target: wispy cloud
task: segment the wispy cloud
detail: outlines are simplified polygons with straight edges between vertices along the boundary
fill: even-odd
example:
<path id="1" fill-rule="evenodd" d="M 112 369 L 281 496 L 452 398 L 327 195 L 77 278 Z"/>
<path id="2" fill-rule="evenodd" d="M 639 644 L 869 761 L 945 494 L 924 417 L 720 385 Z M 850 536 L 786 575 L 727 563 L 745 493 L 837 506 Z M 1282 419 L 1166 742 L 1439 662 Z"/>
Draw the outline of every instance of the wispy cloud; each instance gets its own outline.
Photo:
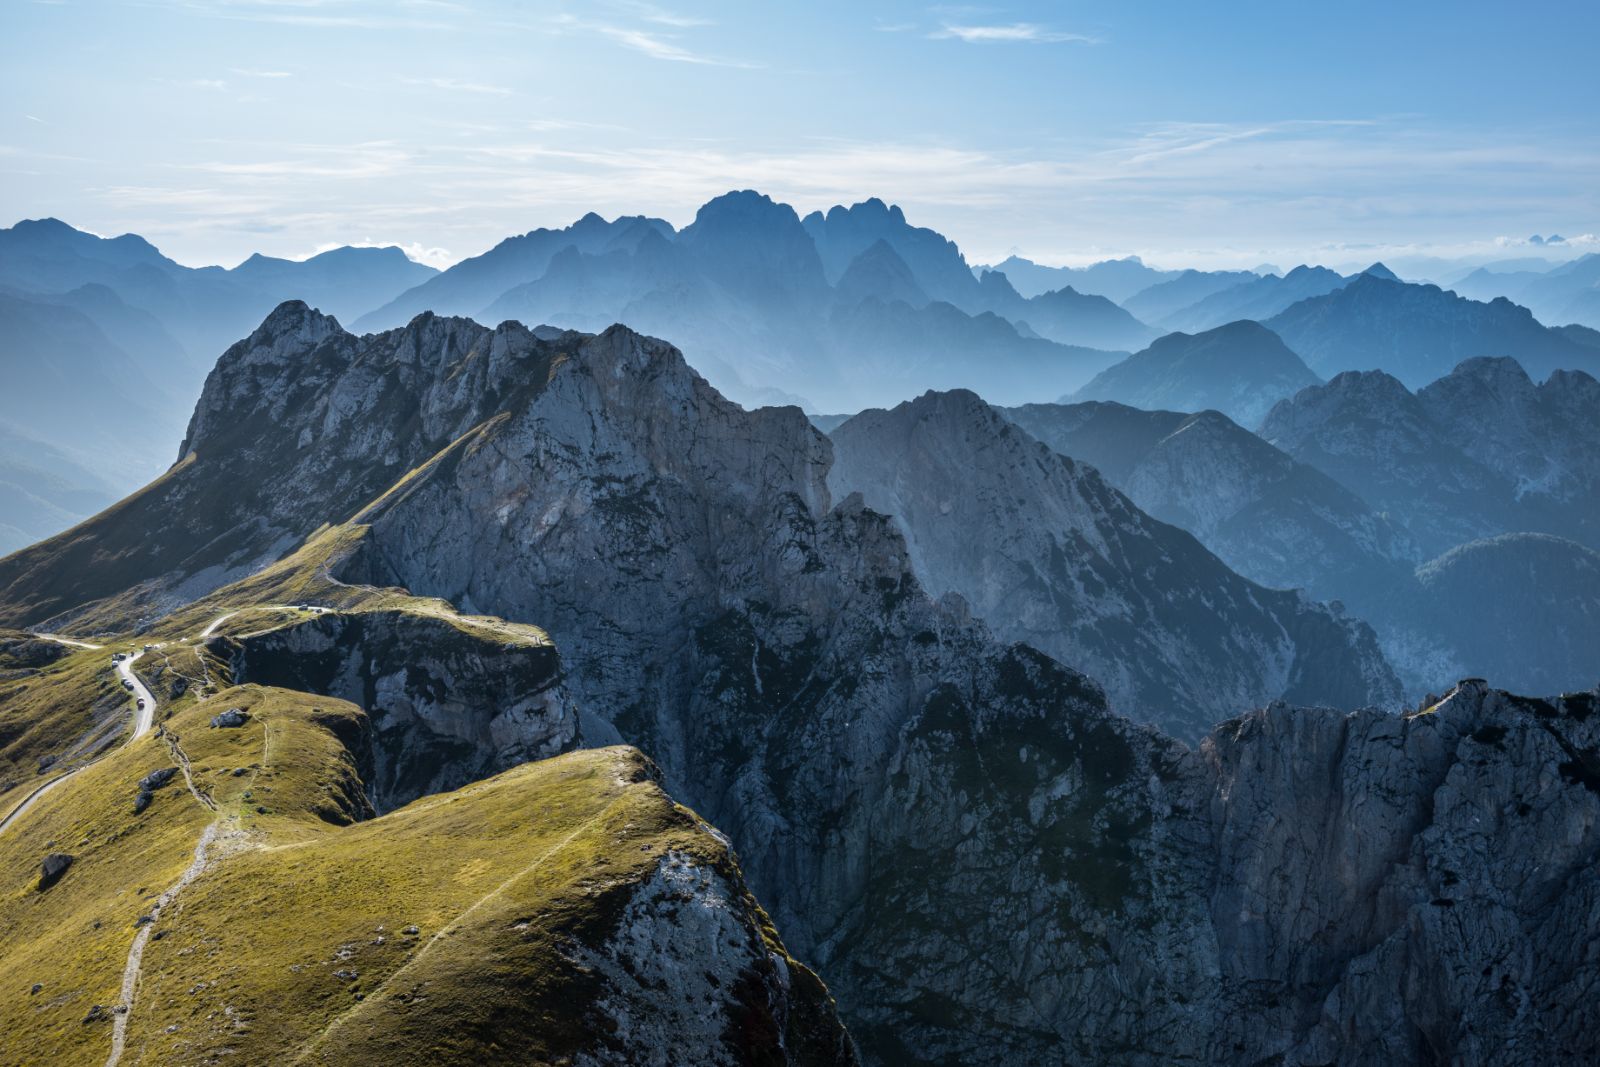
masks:
<path id="1" fill-rule="evenodd" d="M 756 68 L 757 64 L 695 51 L 679 43 L 676 35 L 609 22 L 591 20 L 569 15 L 561 15 L 552 20 L 551 26 L 559 31 L 591 33 L 658 60 L 699 65 L 748 69 Z"/>
<path id="2" fill-rule="evenodd" d="M 446 77 L 432 77 L 428 78 L 406 78 L 402 80 L 408 84 L 431 87 L 442 90 L 485 95 L 508 96 L 513 94 L 513 90 L 509 88 L 481 83 L 466 82 Z"/>
<path id="3" fill-rule="evenodd" d="M 193 78 L 189 79 L 160 79 L 168 84 L 184 88 L 197 89 L 210 91 L 225 92 L 228 87 L 226 80 L 211 78 Z"/>
<path id="4" fill-rule="evenodd" d="M 680 29 L 711 25 L 710 21 L 702 18 L 680 14 L 640 0 L 613 0 L 611 6 L 649 23 Z"/>
<path id="5" fill-rule="evenodd" d="M 969 43 L 1079 43 L 1094 44 L 1101 43 L 1099 38 L 1089 35 L 1058 30 L 1035 23 L 1019 22 L 1003 24 L 957 24 L 947 23 L 928 35 L 934 39 L 954 39 Z"/>
<path id="6" fill-rule="evenodd" d="M 589 124 L 532 119 L 486 125 L 439 153 L 429 144 L 210 142 L 203 158 L 129 176 L 119 188 L 94 190 L 114 224 L 192 248 L 259 246 L 252 234 L 273 233 L 279 252 L 375 233 L 430 249 L 415 257 L 440 266 L 456 249 L 467 255 L 532 226 L 565 224 L 592 208 L 606 215 L 645 212 L 686 223 L 704 200 L 732 188 L 756 187 L 805 211 L 875 195 L 895 199 L 920 223 L 946 232 L 977 262 L 994 261 L 1020 241 L 1031 259 L 1069 263 L 1135 252 L 1164 265 L 1227 266 L 1386 258 L 1389 248 L 1436 246 L 1503 233 L 1592 231 L 1598 205 L 1589 177 L 1600 170 L 1600 150 L 1577 138 L 1506 129 L 1468 131 L 1430 127 L 1418 119 L 1355 116 L 1249 123 L 1159 122 L 1101 140 L 1001 150 L 957 141 L 811 140 L 779 144 L 570 136 Z M 54 168 L 52 161 L 0 146 L 16 166 Z"/>
<path id="7" fill-rule="evenodd" d="M 292 77 L 291 72 L 283 71 L 236 68 L 230 68 L 230 73 L 244 77 L 267 79 L 283 79 Z"/>
<path id="8" fill-rule="evenodd" d="M 167 0 L 168 6 L 196 15 L 232 20 L 332 29 L 392 30 L 396 29 L 437 31 L 456 29 L 456 23 L 442 20 L 441 16 L 462 12 L 462 6 L 449 0 L 275 0 Z"/>

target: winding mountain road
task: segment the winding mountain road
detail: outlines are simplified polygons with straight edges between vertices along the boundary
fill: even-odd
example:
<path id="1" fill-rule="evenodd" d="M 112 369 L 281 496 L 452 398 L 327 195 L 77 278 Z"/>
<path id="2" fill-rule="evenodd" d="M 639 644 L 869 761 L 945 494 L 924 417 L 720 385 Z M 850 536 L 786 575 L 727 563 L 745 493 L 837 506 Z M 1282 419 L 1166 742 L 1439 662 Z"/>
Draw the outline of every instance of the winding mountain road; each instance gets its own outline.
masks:
<path id="1" fill-rule="evenodd" d="M 128 655 L 116 663 L 116 671 L 124 681 L 130 683 L 130 690 L 135 700 L 134 730 L 125 744 L 130 743 L 153 727 L 155 704 L 154 697 L 133 672 L 132 664 L 143 652 Z M 95 764 L 101 756 L 75 769 L 59 775 L 36 788 L 5 816 L 0 819 L 0 833 L 3 833 L 41 798 L 84 769 Z M 36 634 L 37 637 L 84 649 L 97 649 L 101 646 L 47 634 Z"/>
<path id="2" fill-rule="evenodd" d="M 127 656 L 117 662 L 116 671 L 135 697 L 135 714 L 132 732 L 125 744 L 131 744 L 153 728 L 156 703 L 153 695 L 133 671 L 133 663 L 142 656 L 144 652 L 138 652 Z"/>

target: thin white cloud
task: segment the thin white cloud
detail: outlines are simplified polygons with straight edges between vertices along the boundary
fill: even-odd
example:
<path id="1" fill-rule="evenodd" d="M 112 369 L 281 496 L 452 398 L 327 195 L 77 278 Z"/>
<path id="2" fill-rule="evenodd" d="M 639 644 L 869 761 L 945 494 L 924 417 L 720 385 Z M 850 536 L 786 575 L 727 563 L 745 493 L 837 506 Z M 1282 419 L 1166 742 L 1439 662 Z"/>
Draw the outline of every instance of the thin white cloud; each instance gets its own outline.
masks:
<path id="1" fill-rule="evenodd" d="M 410 11 L 426 16 L 461 12 L 461 5 L 444 0 L 392 0 L 388 3 L 369 0 L 167 0 L 168 6 L 187 13 L 213 18 L 329 29 L 408 30 L 454 30 L 458 24 L 429 17 L 418 17 Z"/>
<path id="2" fill-rule="evenodd" d="M 969 43 L 1079 43 L 1094 44 L 1101 43 L 1099 38 L 1088 35 L 1057 30 L 1035 23 L 1018 22 L 1006 24 L 945 24 L 928 35 L 934 39 L 954 39 Z"/>
<path id="3" fill-rule="evenodd" d="M 1101 141 L 1020 146 L 1013 152 L 958 142 L 818 140 L 775 144 L 583 136 L 587 124 L 531 119 L 482 126 L 441 153 L 436 139 L 360 144 L 211 141 L 199 149 L 207 155 L 128 175 L 123 188 L 94 190 L 107 220 L 186 249 L 296 251 L 342 235 L 381 234 L 428 248 L 426 263 L 478 252 L 510 233 L 569 222 L 591 209 L 609 215 L 645 212 L 686 224 L 703 201 L 733 188 L 755 187 L 804 211 L 877 195 L 899 202 L 916 221 L 950 235 L 975 262 L 993 262 L 1019 241 L 1029 258 L 1066 264 L 1135 253 L 1161 265 L 1254 267 L 1257 263 L 1386 259 L 1406 248 L 1492 252 L 1490 234 L 1568 233 L 1567 255 L 1592 247 L 1571 236 L 1595 231 L 1600 199 L 1589 179 L 1600 170 L 1600 147 L 1557 130 L 1433 128 L 1410 116 L 1244 123 L 1161 123 Z M 33 153 L 0 145 L 0 156 L 17 166 L 45 168 Z"/>
<path id="4" fill-rule="evenodd" d="M 612 6 L 647 22 L 677 29 L 693 28 L 713 24 L 708 20 L 693 16 L 688 16 L 673 12 L 640 0 L 613 0 Z"/>
<path id="5" fill-rule="evenodd" d="M 510 88 L 486 84 L 462 81 L 446 77 L 431 77 L 429 78 L 408 78 L 402 79 L 408 84 L 430 87 L 448 91 L 487 95 L 508 96 L 514 93 Z"/>
<path id="6" fill-rule="evenodd" d="M 284 71 L 236 68 L 230 68 L 230 72 L 238 76 L 266 79 L 283 79 L 292 77 L 291 72 Z"/>
<path id="7" fill-rule="evenodd" d="M 210 78 L 195 78 L 193 79 L 163 79 L 169 83 L 179 87 L 212 91 L 225 92 L 228 88 L 226 80 Z"/>
<path id="8" fill-rule="evenodd" d="M 698 65 L 747 69 L 757 68 L 758 64 L 697 52 L 677 43 L 676 36 L 613 23 L 589 20 L 569 15 L 556 16 L 550 25 L 559 32 L 583 32 L 598 35 L 619 45 L 658 60 Z"/>

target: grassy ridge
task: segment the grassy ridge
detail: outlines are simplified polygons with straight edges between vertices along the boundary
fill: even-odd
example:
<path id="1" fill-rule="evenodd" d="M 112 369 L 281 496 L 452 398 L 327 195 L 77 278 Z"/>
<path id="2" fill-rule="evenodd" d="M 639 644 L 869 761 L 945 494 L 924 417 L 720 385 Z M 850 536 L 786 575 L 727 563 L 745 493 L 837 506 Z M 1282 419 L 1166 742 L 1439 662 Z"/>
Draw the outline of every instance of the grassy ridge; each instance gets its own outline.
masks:
<path id="1" fill-rule="evenodd" d="M 145 948 L 122 1064 L 200 1064 L 230 1054 L 247 1063 L 401 1063 L 559 1062 L 597 1040 L 590 1005 L 601 981 L 572 955 L 571 945 L 603 943 L 633 893 L 669 851 L 743 884 L 724 844 L 658 788 L 649 762 L 633 748 L 588 750 L 524 765 L 451 793 L 430 796 L 370 820 L 353 755 L 366 730 L 365 713 L 342 701 L 265 687 L 239 685 L 207 699 L 184 698 L 156 732 L 110 754 L 48 796 L 0 841 L 0 994 L 0 1017 L 8 1021 L 0 1065 L 103 1063 L 111 1043 L 111 1020 L 136 922 L 190 864 L 203 831 L 215 826 L 210 865 L 164 909 Z M 808 1006 L 827 1005 L 826 990 L 784 953 L 758 905 L 746 894 L 740 902 L 758 922 L 766 949 L 786 961 Z M 132 813 L 138 780 L 153 769 L 186 766 L 194 788 L 178 773 L 141 815 Z M 38 861 L 54 850 L 77 858 L 55 887 L 38 891 Z M 212 729 L 210 717 L 235 706 L 250 716 L 239 729 Z M 820 1008 L 803 1017 L 821 1032 L 838 1025 Z"/>

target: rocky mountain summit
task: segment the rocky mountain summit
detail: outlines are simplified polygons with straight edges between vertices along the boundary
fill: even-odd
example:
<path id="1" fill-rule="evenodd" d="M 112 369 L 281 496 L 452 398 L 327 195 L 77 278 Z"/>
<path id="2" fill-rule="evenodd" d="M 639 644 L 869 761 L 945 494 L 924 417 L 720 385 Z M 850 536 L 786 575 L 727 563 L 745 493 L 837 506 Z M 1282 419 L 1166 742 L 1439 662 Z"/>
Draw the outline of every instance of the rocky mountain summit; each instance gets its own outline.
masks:
<path id="1" fill-rule="evenodd" d="M 331 757 L 248 798 L 217 768 L 271 764 L 278 747 L 189 752 L 198 780 L 247 820 L 303 810 L 280 831 L 296 848 L 240 852 L 244 881 L 194 880 L 182 915 L 223 914 L 227 886 L 259 887 L 264 921 L 180 926 L 150 952 L 225 942 L 230 958 L 271 960 L 207 994 L 200 1017 L 232 1005 L 254 1035 L 272 1033 L 257 1005 L 280 1004 L 296 1049 L 337 1061 L 365 1048 L 393 1061 L 441 1019 L 490 1002 L 496 1030 L 450 1030 L 581 1062 L 627 1062 L 717 1034 L 725 1063 L 849 1063 L 820 974 L 866 1063 L 1319 1062 L 1480 1060 L 1511 1043 L 1537 1061 L 1595 1055 L 1584 999 L 1600 846 L 1597 693 L 1528 701 L 1469 682 L 1407 715 L 1273 704 L 1229 720 L 1191 747 L 1111 711 L 1101 685 L 1029 645 L 1000 640 L 963 597 L 929 595 L 899 520 L 829 486 L 835 446 L 795 408 L 743 409 L 718 394 L 672 346 L 618 326 L 595 336 L 420 316 L 403 328 L 357 338 L 302 305 L 286 305 L 218 362 L 190 425 L 185 460 L 160 481 L 85 525 L 0 562 L 0 619 L 162 645 L 143 669 L 167 693 L 186 654 L 200 657 L 189 691 L 226 683 L 296 696 L 275 716 Z M 1128 576 L 1182 562 L 1225 567 L 1085 472 L 1000 423 L 994 447 L 1023 449 L 1055 496 L 1062 545 L 1097 537 Z M 360 907 L 304 960 L 278 956 L 303 912 L 271 903 L 328 878 L 384 878 L 379 840 L 401 844 L 424 879 L 458 923 L 408 960 L 390 946 L 394 928 L 429 924 L 388 910 L 407 885 L 352 883 Z M 1233 578 L 1228 610 L 1341 629 L 1335 662 L 1305 662 L 1306 677 L 1367 676 L 1346 654 L 1360 628 Z M 104 650 L 74 653 L 70 674 L 7 698 L 70 744 L 66 711 L 107 667 Z M 180 869 L 210 813 L 172 783 L 140 818 L 182 811 L 159 861 Z M 200 730 L 181 710 L 161 722 L 184 745 L 243 745 L 274 713 L 253 704 L 240 730 Z M 336 1021 L 293 962 L 356 989 Z M 81 859 L 49 893 L 92 884 L 114 865 Z M 170 1005 L 195 981 L 175 965 L 150 989 Z M 558 1010 L 575 988 L 591 1008 L 574 1035 Z M 952 433 L 946 479 L 982 442 Z M 356 782 L 373 782 L 374 820 L 350 804 Z M 315 798 L 334 792 L 329 818 L 356 824 L 323 831 Z M 152 1056 L 191 1036 L 143 1032 Z M 5 894 L 6 900 L 111 900 L 107 888 L 83 897 Z M 26 839 L 29 856 L 61 830 L 40 822 Z M 125 928 L 105 926 L 105 957 L 119 960 Z M 1211 620 L 1204 596 L 1185 595 L 1197 628 Z M 225 690 L 221 708 L 193 706 L 198 722 L 244 700 Z M 368 988 L 357 952 L 387 980 Z M 171 529 L 168 549 L 142 535 Z"/>
<path id="2" fill-rule="evenodd" d="M 1258 426 L 1262 417 L 1279 401 L 1321 381 L 1274 332 L 1254 321 L 1237 321 L 1196 334 L 1170 333 L 1097 375 L 1070 398 L 1077 401 L 1115 401 L 1144 409 L 1195 412 L 1215 409 L 1247 428 Z"/>
<path id="3" fill-rule="evenodd" d="M 1303 588 L 1319 599 L 1369 603 L 1408 578 L 1423 556 L 1404 530 L 1357 495 L 1316 468 L 1297 461 L 1217 411 L 1149 411 L 1106 401 L 1069 404 L 1036 404 L 1003 410 L 1006 417 L 1056 452 L 1091 465 L 1150 516 L 1187 530 L 1239 574 L 1271 588 Z"/>
<path id="4" fill-rule="evenodd" d="M 870 507 L 893 516 L 904 534 L 920 581 L 932 594 L 959 593 L 1001 638 L 1026 642 L 1098 679 L 1117 711 L 1193 740 L 1238 710 L 1281 699 L 1346 708 L 1397 703 L 1400 688 L 1367 628 L 1296 595 L 1258 587 L 1236 575 L 1187 533 L 1151 519 L 1092 469 L 1040 444 L 970 392 L 929 394 L 891 410 L 863 412 L 831 432 L 835 455 L 828 482 L 836 497 L 859 491 Z"/>

